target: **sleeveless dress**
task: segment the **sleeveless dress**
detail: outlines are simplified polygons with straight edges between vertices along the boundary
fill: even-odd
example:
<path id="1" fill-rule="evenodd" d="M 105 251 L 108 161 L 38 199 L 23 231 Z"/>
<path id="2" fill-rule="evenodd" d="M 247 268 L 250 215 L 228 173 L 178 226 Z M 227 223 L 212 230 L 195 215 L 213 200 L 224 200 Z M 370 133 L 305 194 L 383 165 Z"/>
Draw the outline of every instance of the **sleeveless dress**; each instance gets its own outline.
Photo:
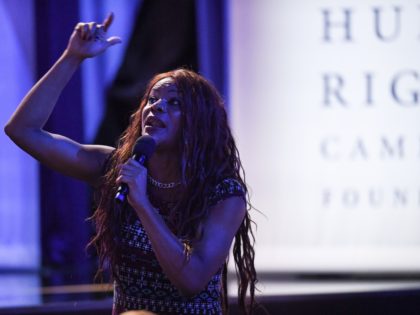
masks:
<path id="1" fill-rule="evenodd" d="M 131 310 L 146 310 L 160 314 L 222 314 L 221 297 L 221 276 L 222 268 L 213 276 L 203 291 L 192 297 L 183 297 L 164 274 L 154 253 L 149 239 L 140 221 L 137 216 L 132 216 L 122 227 L 121 231 L 120 248 L 121 256 L 120 263 L 116 268 L 119 280 L 118 284 L 114 282 L 114 297 L 113 314 L 118 314 Z M 239 181 L 228 177 L 222 181 L 215 187 L 210 199 L 210 204 L 214 205 L 230 196 L 245 196 L 245 191 Z M 155 204 L 150 200 L 153 205 L 158 208 L 160 214 L 166 220 L 168 210 Z"/>

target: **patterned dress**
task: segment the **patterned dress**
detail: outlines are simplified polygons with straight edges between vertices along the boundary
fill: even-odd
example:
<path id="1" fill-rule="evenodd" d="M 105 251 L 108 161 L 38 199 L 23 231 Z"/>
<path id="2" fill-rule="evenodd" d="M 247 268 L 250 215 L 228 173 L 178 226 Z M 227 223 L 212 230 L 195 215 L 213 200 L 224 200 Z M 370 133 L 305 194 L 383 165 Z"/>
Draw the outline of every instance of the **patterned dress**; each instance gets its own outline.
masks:
<path id="1" fill-rule="evenodd" d="M 114 285 L 114 306 L 113 315 L 130 310 L 146 310 L 161 314 L 222 314 L 221 299 L 221 269 L 213 276 L 203 291 L 192 297 L 183 297 L 164 274 L 154 253 L 149 239 L 139 219 L 133 216 L 122 228 L 121 245 L 121 263 L 117 267 L 119 283 Z M 237 180 L 229 178 L 222 181 L 216 186 L 210 199 L 213 206 L 222 200 L 232 196 L 244 196 L 244 189 Z M 168 209 L 159 208 L 157 204 L 152 204 L 157 208 L 164 219 L 166 219 Z"/>

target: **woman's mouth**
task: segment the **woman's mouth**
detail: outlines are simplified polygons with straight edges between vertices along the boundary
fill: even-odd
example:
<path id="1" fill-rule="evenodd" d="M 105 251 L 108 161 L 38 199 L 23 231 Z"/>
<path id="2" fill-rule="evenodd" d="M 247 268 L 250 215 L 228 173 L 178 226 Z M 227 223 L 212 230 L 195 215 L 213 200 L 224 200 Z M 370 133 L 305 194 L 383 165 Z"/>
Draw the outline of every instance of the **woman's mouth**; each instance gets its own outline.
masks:
<path id="1" fill-rule="evenodd" d="M 147 127 L 161 128 L 165 128 L 167 126 L 163 123 L 164 122 L 155 116 L 148 116 L 145 121 L 145 122 L 144 126 Z"/>

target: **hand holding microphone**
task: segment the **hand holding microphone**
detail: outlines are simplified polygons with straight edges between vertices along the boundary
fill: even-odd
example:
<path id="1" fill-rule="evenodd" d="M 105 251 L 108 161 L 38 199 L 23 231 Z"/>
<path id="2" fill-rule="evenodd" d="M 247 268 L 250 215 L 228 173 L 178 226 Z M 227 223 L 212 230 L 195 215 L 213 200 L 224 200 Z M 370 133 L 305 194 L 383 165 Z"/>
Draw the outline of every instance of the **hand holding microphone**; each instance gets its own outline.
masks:
<path id="1" fill-rule="evenodd" d="M 139 137 L 135 144 L 132 153 L 132 158 L 138 162 L 142 165 L 144 165 L 153 153 L 155 149 L 156 144 L 153 138 L 147 135 Z M 129 192 L 129 189 L 127 184 L 123 182 L 119 186 L 115 197 L 115 201 L 120 204 L 124 204 L 126 202 L 127 196 Z"/>

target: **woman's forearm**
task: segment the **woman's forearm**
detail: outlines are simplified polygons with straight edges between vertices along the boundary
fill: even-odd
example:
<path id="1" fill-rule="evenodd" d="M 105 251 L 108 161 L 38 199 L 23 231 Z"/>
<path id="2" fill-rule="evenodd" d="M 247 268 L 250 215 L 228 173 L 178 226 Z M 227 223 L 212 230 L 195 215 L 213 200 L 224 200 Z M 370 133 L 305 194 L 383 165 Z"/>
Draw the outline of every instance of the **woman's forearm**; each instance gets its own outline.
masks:
<path id="1" fill-rule="evenodd" d="M 6 133 L 14 139 L 20 139 L 27 135 L 26 131 L 39 131 L 44 125 L 48 119 L 61 93 L 81 63 L 84 59 L 94 57 L 102 53 L 111 46 L 120 43 L 121 39 L 115 36 L 107 38 L 106 32 L 112 23 L 114 14 L 110 13 L 102 24 L 92 23 L 78 23 L 70 37 L 67 47 L 63 54 L 51 68 L 33 87 L 24 98 L 7 124 L 5 128 Z"/>
<path id="2" fill-rule="evenodd" d="M 153 250 L 164 272 L 171 282 L 185 295 L 190 296 L 195 294 L 202 290 L 208 281 L 212 274 L 209 270 L 203 270 L 201 260 L 195 253 L 189 257 L 186 256 L 184 245 L 172 232 L 167 226 L 162 218 L 151 205 L 144 207 L 137 213 L 152 244 Z"/>
<path id="3" fill-rule="evenodd" d="M 102 164 L 106 158 L 113 149 L 111 147 L 88 145 L 81 144 L 66 137 L 43 130 L 44 126 L 51 114 L 61 93 L 75 72 L 79 67 L 81 62 L 86 58 L 94 57 L 102 53 L 111 46 L 122 41 L 117 37 L 106 37 L 106 31 L 112 22 L 112 13 L 105 20 L 103 25 L 95 23 L 78 23 L 72 33 L 67 46 L 62 55 L 50 69 L 32 88 L 23 99 L 5 127 L 6 134 L 22 149 L 48 167 L 63 174 L 85 181 L 93 185 L 97 185 L 101 176 Z"/>
<path id="4" fill-rule="evenodd" d="M 64 88 L 72 77 L 82 61 L 82 59 L 78 57 L 70 55 L 65 51 L 61 57 L 57 61 L 50 69 L 32 88 L 23 99 L 15 112 L 7 124 L 5 128 L 6 133 L 13 138 L 26 130 L 37 130 L 43 128 L 52 112 L 57 101 Z"/>

